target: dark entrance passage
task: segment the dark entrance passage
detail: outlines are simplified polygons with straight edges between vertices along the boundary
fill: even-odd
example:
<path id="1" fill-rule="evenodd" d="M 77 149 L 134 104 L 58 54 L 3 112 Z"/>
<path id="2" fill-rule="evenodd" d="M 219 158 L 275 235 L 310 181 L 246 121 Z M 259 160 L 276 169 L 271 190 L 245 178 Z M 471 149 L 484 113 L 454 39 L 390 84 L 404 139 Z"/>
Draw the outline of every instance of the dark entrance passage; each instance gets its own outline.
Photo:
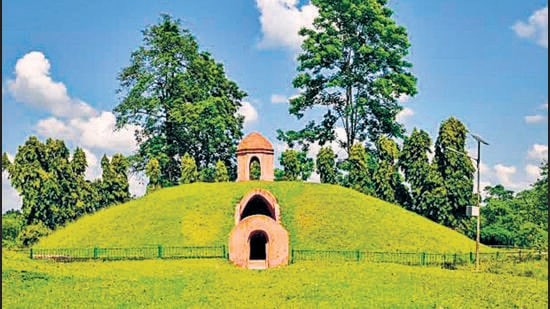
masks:
<path id="1" fill-rule="evenodd" d="M 256 215 L 264 215 L 270 217 L 275 220 L 275 215 L 270 208 L 267 203 L 262 197 L 258 196 L 254 196 L 247 204 L 244 210 L 241 215 L 240 220 L 242 220 L 247 217 L 249 216 Z"/>
<path id="2" fill-rule="evenodd" d="M 266 260 L 266 250 L 268 240 L 266 234 L 262 231 L 256 231 L 251 234 L 249 242 L 250 244 L 250 253 L 249 260 Z"/>

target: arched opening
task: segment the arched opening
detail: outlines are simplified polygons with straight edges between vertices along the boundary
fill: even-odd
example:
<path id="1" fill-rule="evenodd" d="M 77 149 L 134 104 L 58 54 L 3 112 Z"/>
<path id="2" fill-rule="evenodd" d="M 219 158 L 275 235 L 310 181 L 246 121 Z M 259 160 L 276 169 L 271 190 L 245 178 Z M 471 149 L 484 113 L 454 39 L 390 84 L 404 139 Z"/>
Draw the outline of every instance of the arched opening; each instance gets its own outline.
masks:
<path id="1" fill-rule="evenodd" d="M 253 231 L 249 239 L 250 251 L 249 260 L 266 260 L 267 252 L 267 248 L 268 238 L 265 232 L 261 231 Z"/>
<path id="2" fill-rule="evenodd" d="M 261 166 L 260 162 L 258 158 L 254 156 L 254 157 L 251 158 L 249 165 L 249 179 L 252 180 L 259 180 L 261 177 Z"/>
<path id="3" fill-rule="evenodd" d="M 275 220 L 276 220 L 274 211 L 272 209 L 264 199 L 260 195 L 256 195 L 249 200 L 241 214 L 240 221 L 249 216 L 256 215 L 264 215 L 270 217 Z"/>

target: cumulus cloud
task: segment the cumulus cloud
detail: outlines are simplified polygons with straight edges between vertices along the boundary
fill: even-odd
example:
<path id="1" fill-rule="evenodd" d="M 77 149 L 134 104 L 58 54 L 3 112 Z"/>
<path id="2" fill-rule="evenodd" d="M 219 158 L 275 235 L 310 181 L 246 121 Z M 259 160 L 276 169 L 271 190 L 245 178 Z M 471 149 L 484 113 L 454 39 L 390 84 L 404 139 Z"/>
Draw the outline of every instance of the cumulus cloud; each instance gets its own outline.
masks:
<path id="1" fill-rule="evenodd" d="M 410 96 L 406 94 L 404 94 L 400 95 L 397 99 L 397 102 L 401 104 L 405 103 L 409 101 L 411 97 Z"/>
<path id="2" fill-rule="evenodd" d="M 244 101 L 238 111 L 238 115 L 239 114 L 245 117 L 244 120 L 244 126 L 250 125 L 250 124 L 255 122 L 258 118 L 258 114 L 256 110 L 253 105 L 249 102 Z"/>
<path id="3" fill-rule="evenodd" d="M 539 45 L 543 47 L 548 48 L 548 8 L 547 6 L 543 8 L 536 11 L 530 16 L 526 22 L 522 21 L 517 22 L 511 27 L 514 31 L 519 37 L 529 39 L 535 41 Z"/>
<path id="4" fill-rule="evenodd" d="M 288 98 L 286 96 L 278 94 L 273 94 L 271 97 L 271 103 L 276 103 L 274 104 L 281 103 L 286 103 L 288 102 Z"/>
<path id="5" fill-rule="evenodd" d="M 534 144 L 528 151 L 527 158 L 530 159 L 541 161 L 546 160 L 547 162 L 548 158 L 548 145 L 538 144 Z"/>
<path id="6" fill-rule="evenodd" d="M 414 115 L 414 111 L 410 108 L 405 108 L 399 112 L 396 117 L 396 121 L 402 123 L 406 121 L 406 120 Z"/>
<path id="7" fill-rule="evenodd" d="M 540 167 L 532 164 L 527 164 L 525 167 L 525 171 L 528 177 L 530 183 L 534 183 L 540 175 L 541 170 Z"/>
<path id="8" fill-rule="evenodd" d="M 547 121 L 547 117 L 546 117 L 542 115 L 531 115 L 529 116 L 525 116 L 524 118 L 526 123 L 531 124 L 537 123 L 541 123 Z"/>
<path id="9" fill-rule="evenodd" d="M 22 203 L 22 199 L 16 189 L 11 186 L 8 176 L 9 175 L 7 171 L 3 171 L 2 174 L 2 214 L 11 209 L 21 209 Z M 14 162 L 14 156 L 10 153 L 6 153 L 10 162 Z"/>
<path id="10" fill-rule="evenodd" d="M 70 141 L 82 147 L 107 151 L 118 152 L 127 155 L 137 149 L 134 133 L 138 128 L 137 126 L 129 125 L 115 132 L 116 117 L 110 112 L 103 111 L 100 115 L 86 119 L 80 118 L 76 118 L 68 120 L 62 120 L 52 117 L 45 119 L 39 121 L 35 127 L 36 132 L 39 136 L 57 138 Z"/>
<path id="11" fill-rule="evenodd" d="M 68 97 L 67 89 L 63 83 L 54 81 L 50 76 L 50 63 L 42 52 L 32 51 L 21 58 L 16 62 L 15 71 L 15 80 L 8 80 L 7 85 L 9 93 L 19 102 L 23 103 L 35 108 L 47 111 L 56 116 L 61 117 L 87 117 L 95 115 L 96 111 L 89 105 L 79 99 Z"/>
<path id="12" fill-rule="evenodd" d="M 298 31 L 303 27 L 310 28 L 314 19 L 318 14 L 318 9 L 311 4 L 303 5 L 298 8 L 298 0 L 257 0 L 256 3 L 260 13 L 260 18 L 262 37 L 258 46 L 261 48 L 285 47 L 297 51 L 300 47 L 303 39 L 298 35 Z"/>
<path id="13" fill-rule="evenodd" d="M 497 164 L 494 166 L 494 170 L 496 174 L 496 176 L 499 181 L 504 187 L 511 188 L 517 188 L 517 184 L 511 180 L 511 178 L 516 172 L 516 167 L 512 166 L 506 166 L 502 164 Z"/>

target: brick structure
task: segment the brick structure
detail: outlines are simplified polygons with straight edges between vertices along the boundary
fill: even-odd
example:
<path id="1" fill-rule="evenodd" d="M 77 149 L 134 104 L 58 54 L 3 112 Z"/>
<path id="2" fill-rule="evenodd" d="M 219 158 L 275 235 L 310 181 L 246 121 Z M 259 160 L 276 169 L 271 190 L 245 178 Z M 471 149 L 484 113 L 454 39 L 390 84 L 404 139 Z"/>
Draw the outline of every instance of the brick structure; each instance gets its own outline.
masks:
<path id="1" fill-rule="evenodd" d="M 261 173 L 260 180 L 270 181 L 274 181 L 274 152 L 272 144 L 263 136 L 257 132 L 252 132 L 243 139 L 238 146 L 236 151 L 237 161 L 237 181 L 246 181 L 250 180 L 250 165 L 255 159 L 259 162 L 261 169 Z"/>
<path id="2" fill-rule="evenodd" d="M 281 215 L 279 207 L 275 198 L 269 191 L 261 189 L 254 189 L 246 194 L 236 206 L 235 211 L 235 226 L 230 234 L 229 245 L 229 259 L 239 267 L 248 268 L 261 269 L 288 264 L 289 254 L 289 234 L 281 224 Z"/>

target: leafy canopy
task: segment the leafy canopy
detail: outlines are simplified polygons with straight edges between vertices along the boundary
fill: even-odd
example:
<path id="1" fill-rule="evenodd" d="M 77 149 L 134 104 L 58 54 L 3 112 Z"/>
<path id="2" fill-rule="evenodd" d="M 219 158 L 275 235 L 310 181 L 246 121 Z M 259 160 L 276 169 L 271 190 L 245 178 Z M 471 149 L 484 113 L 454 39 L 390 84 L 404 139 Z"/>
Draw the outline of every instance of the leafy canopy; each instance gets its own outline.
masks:
<path id="1" fill-rule="evenodd" d="M 397 25 L 391 17 L 393 12 L 386 6 L 387 0 L 349 0 L 343 1 L 313 0 L 312 3 L 319 9 L 319 16 L 314 20 L 312 29 L 302 28 L 299 33 L 305 39 L 302 45 L 302 52 L 298 57 L 298 74 L 293 81 L 293 86 L 301 90 L 300 95 L 290 100 L 289 113 L 301 119 L 306 111 L 318 107 L 325 111 L 322 120 L 312 120 L 301 130 L 284 132 L 278 129 L 278 138 L 288 143 L 291 148 L 296 141 L 306 148 L 309 143 L 317 142 L 322 146 L 327 142 L 335 140 L 335 126 L 342 126 L 345 131 L 345 140 L 338 140 L 349 156 L 353 143 L 368 140 L 375 143 L 380 135 L 401 136 L 403 132 L 402 126 L 394 120 L 401 108 L 396 99 L 403 95 L 416 95 L 416 78 L 407 70 L 413 65 L 404 59 L 410 46 L 405 28 Z"/>

